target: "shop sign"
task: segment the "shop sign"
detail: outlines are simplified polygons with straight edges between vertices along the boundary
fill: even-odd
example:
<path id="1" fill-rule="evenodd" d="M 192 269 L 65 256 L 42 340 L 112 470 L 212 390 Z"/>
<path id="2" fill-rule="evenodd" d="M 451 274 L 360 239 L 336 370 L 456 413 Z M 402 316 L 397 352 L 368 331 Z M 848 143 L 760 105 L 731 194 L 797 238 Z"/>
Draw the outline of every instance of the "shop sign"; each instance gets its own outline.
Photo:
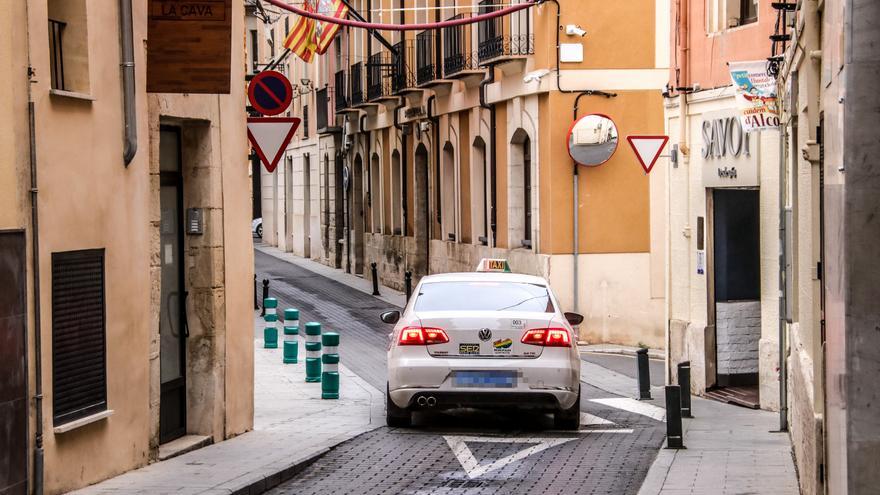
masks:
<path id="1" fill-rule="evenodd" d="M 744 130 L 738 116 L 735 111 L 704 112 L 701 128 L 702 144 L 701 154 L 703 161 L 703 183 L 705 187 L 745 187 L 758 185 L 757 155 L 753 141 L 749 133 Z"/>
<path id="2" fill-rule="evenodd" d="M 767 61 L 729 62 L 730 77 L 736 90 L 736 100 L 739 108 L 741 121 L 743 129 L 749 132 L 758 130 L 773 129 L 778 129 L 779 123 L 779 111 L 775 78 L 769 75 L 767 71 Z"/>

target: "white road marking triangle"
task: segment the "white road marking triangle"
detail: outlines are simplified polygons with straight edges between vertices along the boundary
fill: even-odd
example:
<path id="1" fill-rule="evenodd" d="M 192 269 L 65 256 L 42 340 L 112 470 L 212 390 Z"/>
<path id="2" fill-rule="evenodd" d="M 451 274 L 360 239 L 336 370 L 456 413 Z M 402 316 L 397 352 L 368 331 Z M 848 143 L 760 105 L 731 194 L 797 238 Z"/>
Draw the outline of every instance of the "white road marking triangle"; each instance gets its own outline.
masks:
<path id="1" fill-rule="evenodd" d="M 666 415 L 665 409 L 648 403 L 639 401 L 631 398 L 603 398 L 599 399 L 590 399 L 590 401 L 605 405 L 648 417 L 662 422 L 665 421 Z"/>
<path id="2" fill-rule="evenodd" d="M 612 425 L 616 423 L 588 413 L 580 412 L 580 424 L 585 426 L 600 425 Z"/>
<path id="3" fill-rule="evenodd" d="M 525 438 L 487 437 L 444 435 L 448 444 L 470 479 L 474 479 L 492 471 L 500 469 L 512 463 L 523 459 L 529 456 L 576 439 L 577 438 L 537 438 L 531 437 Z M 528 448 L 481 466 L 468 446 L 467 442 L 531 444 Z"/>

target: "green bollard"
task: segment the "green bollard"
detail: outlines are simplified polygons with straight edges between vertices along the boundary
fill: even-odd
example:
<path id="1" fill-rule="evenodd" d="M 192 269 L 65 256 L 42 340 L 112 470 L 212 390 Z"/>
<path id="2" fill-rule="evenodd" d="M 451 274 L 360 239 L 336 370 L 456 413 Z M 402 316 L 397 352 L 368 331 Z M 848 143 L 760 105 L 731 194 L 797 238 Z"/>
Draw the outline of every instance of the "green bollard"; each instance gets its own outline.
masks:
<path id="1" fill-rule="evenodd" d="M 274 298 L 265 298 L 263 303 L 265 312 L 264 319 L 264 348 L 273 349 L 278 347 L 278 334 L 277 323 L 278 319 L 277 312 L 277 300 Z"/>
<path id="2" fill-rule="evenodd" d="M 339 334 L 334 332 L 327 332 L 322 335 L 322 347 L 323 351 L 322 358 L 323 369 L 322 378 L 322 399 L 339 399 L 339 374 L 338 370 L 339 356 L 338 352 L 339 340 Z"/>
<path id="3" fill-rule="evenodd" d="M 288 364 L 294 364 L 298 362 L 298 345 L 299 323 L 299 311 L 296 309 L 289 308 L 284 310 L 284 316 L 285 320 L 283 329 L 284 333 L 283 352 L 283 363 Z"/>
<path id="4" fill-rule="evenodd" d="M 305 324 L 306 344 L 305 342 L 306 359 L 305 370 L 306 374 L 305 379 L 306 382 L 321 382 L 321 327 L 320 323 L 314 322 L 309 322 Z"/>

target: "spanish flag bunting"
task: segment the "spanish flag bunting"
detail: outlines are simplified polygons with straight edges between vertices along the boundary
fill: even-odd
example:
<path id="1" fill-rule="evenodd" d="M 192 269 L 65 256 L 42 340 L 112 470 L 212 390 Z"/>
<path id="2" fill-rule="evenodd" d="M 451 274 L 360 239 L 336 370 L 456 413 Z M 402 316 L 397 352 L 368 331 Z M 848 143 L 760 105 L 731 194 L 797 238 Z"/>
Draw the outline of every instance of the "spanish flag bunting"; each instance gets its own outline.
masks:
<path id="1" fill-rule="evenodd" d="M 311 62 L 317 47 L 316 44 L 316 24 L 315 20 L 301 16 L 288 34 L 283 44 L 306 63 Z M 304 0 L 304 9 L 311 12 L 314 11 L 310 4 L 309 0 Z"/>
<path id="2" fill-rule="evenodd" d="M 325 54 L 341 25 L 327 22 L 318 22 L 316 28 L 316 52 L 319 54 Z M 342 19 L 346 17 L 349 11 L 347 5 L 341 0 L 318 0 L 317 7 L 317 12 L 322 14 L 331 16 L 335 18 Z"/>

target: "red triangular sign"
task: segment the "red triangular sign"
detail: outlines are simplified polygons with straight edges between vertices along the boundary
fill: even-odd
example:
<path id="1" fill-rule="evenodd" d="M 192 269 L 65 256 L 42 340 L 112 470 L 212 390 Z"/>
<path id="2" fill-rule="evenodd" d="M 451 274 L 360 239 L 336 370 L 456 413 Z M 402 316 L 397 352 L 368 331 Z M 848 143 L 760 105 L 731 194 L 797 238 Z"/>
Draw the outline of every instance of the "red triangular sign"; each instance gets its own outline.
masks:
<path id="1" fill-rule="evenodd" d="M 650 172 L 656 161 L 659 157 L 668 140 L 668 136 L 662 135 L 632 135 L 627 137 L 627 140 L 634 151 L 638 159 L 646 174 Z"/>
<path id="2" fill-rule="evenodd" d="M 247 121 L 247 134 L 250 142 L 268 172 L 272 173 L 298 127 L 302 119 L 296 118 L 268 117 L 249 117 Z"/>

